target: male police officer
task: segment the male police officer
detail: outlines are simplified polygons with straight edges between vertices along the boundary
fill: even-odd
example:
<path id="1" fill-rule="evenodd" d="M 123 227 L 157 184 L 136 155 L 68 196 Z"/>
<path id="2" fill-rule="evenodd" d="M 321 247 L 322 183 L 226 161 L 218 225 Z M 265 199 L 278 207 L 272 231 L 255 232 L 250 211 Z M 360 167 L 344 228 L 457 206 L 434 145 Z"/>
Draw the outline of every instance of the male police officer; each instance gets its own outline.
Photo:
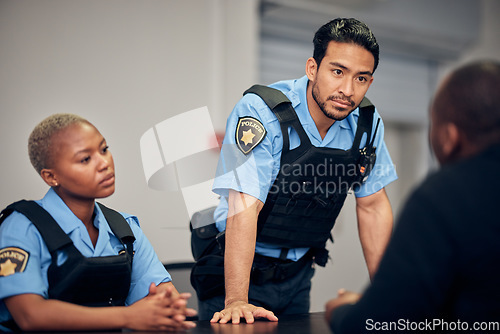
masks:
<path id="1" fill-rule="evenodd" d="M 378 113 L 364 96 L 373 80 L 373 73 L 378 65 L 379 47 L 373 34 L 365 24 L 354 19 L 336 19 L 326 24 L 317 31 L 314 40 L 314 55 L 306 62 L 306 76 L 296 80 L 278 82 L 270 86 L 280 92 L 261 86 L 250 89 L 238 103 L 229 117 L 217 176 L 212 190 L 222 196 L 214 215 L 218 231 L 225 231 L 225 294 L 199 301 L 199 319 L 237 323 L 243 318 L 250 324 L 256 318 L 266 318 L 272 321 L 278 321 L 276 315 L 305 313 L 309 311 L 309 295 L 313 273 L 313 261 L 323 266 L 327 258 L 325 245 L 349 189 L 355 190 L 360 237 L 370 276 L 374 274 L 391 233 L 393 220 L 391 208 L 384 187 L 397 178 L 383 138 L 384 129 Z M 235 169 L 235 160 L 244 162 Z M 366 180 L 366 175 L 373 166 L 372 172 Z"/>

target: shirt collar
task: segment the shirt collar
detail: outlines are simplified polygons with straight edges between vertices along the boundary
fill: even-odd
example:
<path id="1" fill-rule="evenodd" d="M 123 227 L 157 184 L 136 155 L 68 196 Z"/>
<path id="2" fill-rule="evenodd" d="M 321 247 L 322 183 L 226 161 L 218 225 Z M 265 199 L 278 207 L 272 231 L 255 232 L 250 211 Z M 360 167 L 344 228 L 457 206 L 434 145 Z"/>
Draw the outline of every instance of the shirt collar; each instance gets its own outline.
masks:
<path id="1" fill-rule="evenodd" d="M 105 231 L 109 233 L 107 234 L 113 234 L 109 225 L 106 220 L 104 215 L 101 210 L 99 206 L 100 205 L 96 203 L 94 210 L 95 216 L 94 221 L 94 225 L 101 231 Z"/>
<path id="2" fill-rule="evenodd" d="M 74 230 L 82 226 L 83 226 L 81 220 L 74 215 L 74 214 L 51 187 L 43 198 L 39 203 L 57 222 L 66 234 L 70 234 Z"/>
<path id="3" fill-rule="evenodd" d="M 85 227 L 79 218 L 74 215 L 74 214 L 51 187 L 42 200 L 38 201 L 38 202 L 56 221 L 63 230 L 68 235 L 76 229 L 80 228 L 85 229 Z M 95 205 L 94 210 L 95 215 L 94 224 L 99 230 L 99 239 L 95 249 L 99 248 L 99 244 L 101 243 L 102 236 L 106 235 L 109 241 L 109 236 L 112 232 L 101 210 L 98 205 Z M 81 232 L 88 233 L 86 230 Z M 108 233 L 101 233 L 106 232 Z"/>
<path id="4" fill-rule="evenodd" d="M 109 242 L 111 234 L 113 235 L 112 231 L 101 210 L 97 202 L 94 208 L 95 217 L 94 220 L 94 224 L 99 230 L 99 236 L 98 241 L 95 248 L 97 253 L 98 252 L 104 249 L 106 244 Z"/>

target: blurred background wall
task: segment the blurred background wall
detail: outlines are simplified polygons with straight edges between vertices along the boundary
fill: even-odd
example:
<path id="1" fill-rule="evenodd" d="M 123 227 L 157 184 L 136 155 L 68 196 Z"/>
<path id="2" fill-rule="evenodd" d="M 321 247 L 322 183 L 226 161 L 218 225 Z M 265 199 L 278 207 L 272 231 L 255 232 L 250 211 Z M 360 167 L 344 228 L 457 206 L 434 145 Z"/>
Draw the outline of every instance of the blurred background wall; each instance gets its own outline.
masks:
<path id="1" fill-rule="evenodd" d="M 107 139 L 114 157 L 117 171 L 116 193 L 103 202 L 119 210 L 138 215 L 143 229 L 163 262 L 191 261 L 187 211 L 180 191 L 159 191 L 148 188 L 142 166 L 139 142 L 142 135 L 157 123 L 195 108 L 208 106 L 215 130 L 223 133 L 226 118 L 244 90 L 254 83 L 266 84 L 279 80 L 297 78 L 304 74 L 305 60 L 312 55 L 312 37 L 318 27 L 336 17 L 356 17 L 366 22 L 373 30 L 381 46 L 381 61 L 367 95 L 376 105 L 386 124 L 385 138 L 400 178 L 387 189 L 396 217 L 410 190 L 436 165 L 429 151 L 427 140 L 428 104 L 436 85 L 446 72 L 465 61 L 482 58 L 500 59 L 499 22 L 500 2 L 491 0 L 131 0 L 0 0 L 0 207 L 22 198 L 39 199 L 48 189 L 30 165 L 26 149 L 28 136 L 35 125 L 48 115 L 59 112 L 78 113 L 93 122 Z M 352 195 L 335 226 L 335 244 L 329 244 L 333 265 L 318 269 L 313 282 L 311 311 L 321 311 L 325 302 L 342 287 L 361 292 L 369 281 L 358 240 Z M 190 132 L 188 123 L 183 131 Z"/>

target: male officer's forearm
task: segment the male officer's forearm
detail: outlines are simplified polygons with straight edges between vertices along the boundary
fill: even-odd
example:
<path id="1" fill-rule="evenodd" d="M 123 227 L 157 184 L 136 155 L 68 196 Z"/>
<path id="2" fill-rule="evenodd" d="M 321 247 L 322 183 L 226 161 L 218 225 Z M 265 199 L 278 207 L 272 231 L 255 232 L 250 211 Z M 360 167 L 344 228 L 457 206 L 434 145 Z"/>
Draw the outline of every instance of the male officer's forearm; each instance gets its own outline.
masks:
<path id="1" fill-rule="evenodd" d="M 250 273 L 255 251 L 258 215 L 262 207 L 262 203 L 253 197 L 239 192 L 231 191 L 228 202 L 229 206 L 228 218 L 226 225 L 225 275 L 226 295 L 226 306 L 237 301 L 248 302 L 248 291 L 250 279 Z"/>
<path id="2" fill-rule="evenodd" d="M 359 234 L 362 247 L 370 278 L 372 278 L 376 271 L 383 255 L 392 233 L 393 223 L 393 216 L 391 206 L 384 188 L 376 193 L 365 197 L 357 198 L 357 204 L 356 208 L 358 220 Z"/>

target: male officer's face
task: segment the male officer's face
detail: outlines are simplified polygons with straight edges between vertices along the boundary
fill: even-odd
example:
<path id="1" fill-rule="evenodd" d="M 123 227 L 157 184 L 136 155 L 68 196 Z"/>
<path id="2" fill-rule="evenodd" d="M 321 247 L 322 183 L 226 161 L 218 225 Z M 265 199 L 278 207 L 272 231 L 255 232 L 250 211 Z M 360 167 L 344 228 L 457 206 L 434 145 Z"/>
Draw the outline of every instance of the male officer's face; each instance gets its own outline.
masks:
<path id="1" fill-rule="evenodd" d="M 375 61 L 373 55 L 366 49 L 356 44 L 350 43 L 342 43 L 331 41 L 328 46 L 325 55 L 311 80 L 312 86 L 312 94 L 315 101 L 326 117 L 335 120 L 342 120 L 348 116 L 360 103 L 368 89 L 373 81 L 372 75 Z"/>

